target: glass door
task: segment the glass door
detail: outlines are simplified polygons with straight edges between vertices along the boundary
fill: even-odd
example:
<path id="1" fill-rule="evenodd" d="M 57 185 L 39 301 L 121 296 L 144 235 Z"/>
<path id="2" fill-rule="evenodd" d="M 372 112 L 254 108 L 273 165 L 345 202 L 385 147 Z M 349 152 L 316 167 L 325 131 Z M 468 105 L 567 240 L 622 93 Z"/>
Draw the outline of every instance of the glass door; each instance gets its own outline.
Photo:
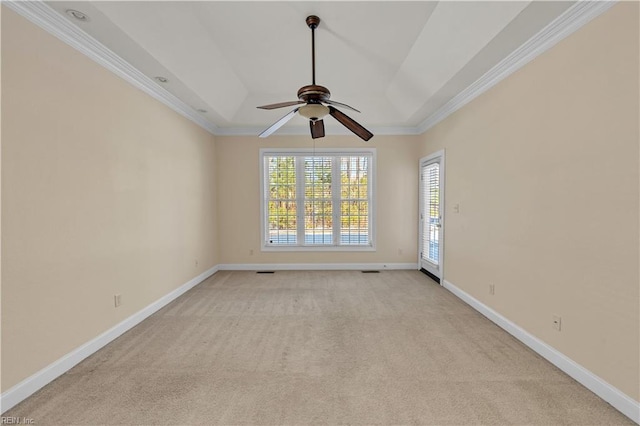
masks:
<path id="1" fill-rule="evenodd" d="M 443 164 L 444 152 L 441 151 L 420 160 L 420 222 L 419 226 L 420 232 L 420 251 L 419 267 L 439 282 L 442 277 L 443 243 L 443 214 Z"/>

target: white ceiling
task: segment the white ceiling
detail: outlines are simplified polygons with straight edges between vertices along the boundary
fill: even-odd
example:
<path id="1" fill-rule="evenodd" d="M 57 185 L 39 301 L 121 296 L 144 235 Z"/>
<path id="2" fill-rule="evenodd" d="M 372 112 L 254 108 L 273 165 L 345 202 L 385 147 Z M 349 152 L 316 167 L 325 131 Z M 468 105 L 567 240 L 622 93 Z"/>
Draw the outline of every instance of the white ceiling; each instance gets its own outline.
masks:
<path id="1" fill-rule="evenodd" d="M 569 8 L 574 2 L 538 1 L 476 1 L 470 2 L 400 1 L 236 2 L 203 1 L 191 2 L 146 1 L 64 2 L 46 2 L 53 9 L 149 77 L 163 76 L 170 80 L 165 84 L 157 83 L 195 110 L 207 110 L 201 116 L 224 134 L 257 134 L 292 109 L 258 110 L 257 105 L 294 100 L 300 87 L 311 83 L 311 33 L 304 20 L 311 13 L 323 19 L 316 31 L 316 82 L 330 89 L 333 100 L 349 104 L 363 112 L 344 112 L 375 133 L 411 133 L 457 95 L 466 89 Z M 308 125 L 303 117 L 296 117 L 281 129 L 280 133 L 308 133 Z M 64 13 L 68 9 L 78 10 L 90 16 L 88 23 L 75 20 Z M 343 126 L 331 119 L 326 119 L 327 133 L 344 133 Z"/>

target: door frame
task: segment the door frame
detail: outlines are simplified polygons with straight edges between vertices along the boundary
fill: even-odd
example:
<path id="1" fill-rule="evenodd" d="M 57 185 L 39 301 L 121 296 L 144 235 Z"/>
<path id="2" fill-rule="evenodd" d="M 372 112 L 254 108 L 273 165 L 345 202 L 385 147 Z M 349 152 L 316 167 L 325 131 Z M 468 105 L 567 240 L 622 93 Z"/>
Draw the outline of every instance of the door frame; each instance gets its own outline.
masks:
<path id="1" fill-rule="evenodd" d="M 418 174 L 419 191 L 418 228 L 419 232 L 418 239 L 418 269 L 422 271 L 422 262 L 421 249 L 422 251 L 423 221 L 421 217 L 423 206 L 423 192 L 422 187 L 423 183 L 421 179 L 422 173 L 422 167 L 428 163 L 433 162 L 433 160 L 439 159 L 439 202 L 440 226 L 438 246 L 439 254 L 439 275 L 440 285 L 444 284 L 444 248 L 445 244 L 444 240 L 445 232 L 445 167 L 445 150 L 442 149 L 431 154 L 421 158 L 419 161 Z M 433 275 L 430 271 L 428 275 Z"/>

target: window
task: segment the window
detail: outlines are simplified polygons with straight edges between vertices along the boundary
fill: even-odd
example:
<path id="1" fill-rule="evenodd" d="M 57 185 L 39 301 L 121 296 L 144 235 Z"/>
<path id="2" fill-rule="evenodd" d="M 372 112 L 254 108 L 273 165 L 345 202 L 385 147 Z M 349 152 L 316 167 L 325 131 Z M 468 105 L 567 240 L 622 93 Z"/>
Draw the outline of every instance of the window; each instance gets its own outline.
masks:
<path id="1" fill-rule="evenodd" d="M 292 150 L 262 149 L 261 153 L 262 199 L 262 240 L 264 250 L 374 250 L 373 196 L 375 155 L 375 149 L 355 150 Z"/>

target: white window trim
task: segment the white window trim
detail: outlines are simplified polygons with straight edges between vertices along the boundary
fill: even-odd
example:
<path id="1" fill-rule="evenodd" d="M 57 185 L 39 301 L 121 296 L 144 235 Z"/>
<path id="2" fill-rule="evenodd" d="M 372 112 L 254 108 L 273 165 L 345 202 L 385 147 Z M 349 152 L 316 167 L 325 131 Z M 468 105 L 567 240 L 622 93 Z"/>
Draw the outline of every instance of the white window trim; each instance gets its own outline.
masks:
<path id="1" fill-rule="evenodd" d="M 353 252 L 376 251 L 376 179 L 377 169 L 376 148 L 318 148 L 314 149 L 308 148 L 293 148 L 289 149 L 279 148 L 262 148 L 259 152 L 260 194 L 260 241 L 261 251 L 313 251 L 317 252 L 330 251 L 346 251 Z M 369 154 L 372 158 L 372 173 L 368 177 L 369 192 L 370 232 L 371 245 L 367 246 L 348 245 L 316 246 L 290 245 L 276 246 L 267 244 L 266 237 L 267 224 L 266 219 L 267 199 L 264 164 L 264 156 L 270 156 L 301 155 L 299 154 L 318 155 L 330 155 L 343 156 Z M 338 210 L 334 208 L 334 221 L 336 216 Z M 334 203 L 337 194 L 334 193 Z M 304 222 L 299 220 L 298 224 Z M 336 173 L 335 169 L 332 173 Z"/>

